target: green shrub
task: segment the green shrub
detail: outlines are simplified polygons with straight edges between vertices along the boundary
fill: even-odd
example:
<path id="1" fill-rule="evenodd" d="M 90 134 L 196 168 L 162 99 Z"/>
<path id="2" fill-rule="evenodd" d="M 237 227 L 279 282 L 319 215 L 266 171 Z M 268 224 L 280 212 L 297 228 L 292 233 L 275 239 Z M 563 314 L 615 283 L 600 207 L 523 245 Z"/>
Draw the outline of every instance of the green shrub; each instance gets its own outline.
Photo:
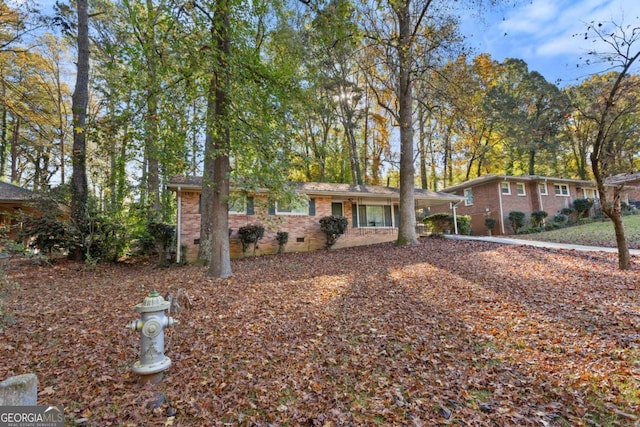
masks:
<path id="1" fill-rule="evenodd" d="M 430 232 L 437 233 L 453 232 L 455 229 L 453 221 L 453 215 L 450 213 L 444 212 L 442 213 L 437 213 L 430 215 L 423 219 L 423 223 L 427 226 Z M 458 233 L 467 235 L 471 233 L 471 217 L 466 215 L 456 215 Z"/>
<path id="2" fill-rule="evenodd" d="M 159 259 L 158 260 L 160 265 L 164 265 L 171 260 L 171 250 L 173 246 L 175 231 L 175 226 L 170 224 L 153 222 L 148 224 L 149 234 L 152 236 Z"/>
<path id="3" fill-rule="evenodd" d="M 539 233 L 546 230 L 545 229 L 544 227 L 526 227 L 528 228 L 519 229 L 519 230 L 517 234 L 521 235 L 528 234 L 532 234 Z"/>
<path id="4" fill-rule="evenodd" d="M 253 244 L 254 250 L 254 256 L 258 241 L 262 239 L 265 230 L 263 226 L 259 224 L 251 224 L 239 228 L 238 232 L 242 246 L 242 251 L 244 255 L 249 246 Z"/>
<path id="5" fill-rule="evenodd" d="M 531 213 L 531 223 L 533 228 L 537 228 L 541 227 L 545 218 L 548 217 L 548 213 L 542 210 L 538 210 Z"/>
<path id="6" fill-rule="evenodd" d="M 27 241 L 31 249 L 35 249 L 49 257 L 56 251 L 65 251 L 79 243 L 79 234 L 77 230 L 64 215 L 58 204 L 55 200 L 48 198 L 43 198 L 34 202 L 35 213 L 21 213 L 21 221 L 22 226 L 18 234 L 18 239 L 22 241 Z"/>
<path id="7" fill-rule="evenodd" d="M 560 213 L 568 217 L 567 218 L 566 224 L 574 224 L 577 222 L 578 216 L 575 209 L 570 207 L 565 207 L 567 208 L 561 208 Z"/>
<path id="8" fill-rule="evenodd" d="M 342 216 L 336 216 L 332 215 L 323 217 L 319 220 L 322 230 L 326 237 L 325 249 L 330 249 L 335 243 L 341 234 L 342 235 L 346 231 L 348 224 L 346 217 Z"/>
<path id="9" fill-rule="evenodd" d="M 519 229 L 521 229 L 525 224 L 525 213 L 518 211 L 511 211 L 508 215 L 508 219 L 515 234 L 517 234 Z"/>
<path id="10" fill-rule="evenodd" d="M 472 230 L 471 227 L 471 217 L 467 215 L 456 215 L 458 231 L 459 234 L 464 235 L 470 235 Z"/>
<path id="11" fill-rule="evenodd" d="M 586 198 L 582 198 L 580 199 L 576 199 L 573 203 L 573 207 L 577 213 L 578 219 L 582 218 L 587 217 L 590 210 L 593 206 L 594 203 L 592 199 Z"/>
<path id="12" fill-rule="evenodd" d="M 566 214 L 561 213 L 556 215 L 555 215 L 553 219 L 553 223 L 560 225 L 558 226 L 563 226 L 567 224 L 569 218 L 568 217 Z"/>
<path id="13" fill-rule="evenodd" d="M 289 237 L 289 233 L 285 231 L 278 231 L 276 234 L 276 240 L 278 243 L 278 253 L 283 253 Z"/>
<path id="14" fill-rule="evenodd" d="M 485 227 L 489 230 L 493 230 L 496 226 L 497 225 L 497 221 L 495 218 L 487 217 L 489 218 L 485 218 L 484 225 L 485 223 Z"/>

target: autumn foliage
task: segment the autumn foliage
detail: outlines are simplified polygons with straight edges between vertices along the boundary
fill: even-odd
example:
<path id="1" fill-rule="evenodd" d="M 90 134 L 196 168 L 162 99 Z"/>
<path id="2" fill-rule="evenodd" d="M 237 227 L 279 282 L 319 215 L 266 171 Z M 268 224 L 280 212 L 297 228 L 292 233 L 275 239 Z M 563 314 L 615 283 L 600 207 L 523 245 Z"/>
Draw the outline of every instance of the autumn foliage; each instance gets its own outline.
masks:
<path id="1" fill-rule="evenodd" d="M 214 280 L 207 276 L 205 267 L 191 266 L 155 268 L 155 260 L 130 264 L 98 264 L 93 270 L 64 260 L 47 267 L 29 265 L 27 260 L 4 260 L 5 273 L 0 338 L 0 378 L 34 371 L 39 379 L 39 404 L 64 404 L 68 425 L 125 426 L 303 425 L 312 426 L 408 425 L 539 426 L 635 425 L 640 409 L 640 305 L 637 271 L 618 271 L 615 255 L 562 251 L 426 238 L 418 245 L 398 248 L 392 244 L 301 254 L 292 253 L 235 260 L 232 279 Z M 129 368 L 138 359 L 139 336 L 124 327 L 139 315 L 132 309 L 152 289 L 188 295 L 193 307 L 174 315 L 180 323 L 166 330 L 166 353 L 174 363 L 156 389 L 139 387 Z M 159 404 L 158 392 L 167 398 Z"/>

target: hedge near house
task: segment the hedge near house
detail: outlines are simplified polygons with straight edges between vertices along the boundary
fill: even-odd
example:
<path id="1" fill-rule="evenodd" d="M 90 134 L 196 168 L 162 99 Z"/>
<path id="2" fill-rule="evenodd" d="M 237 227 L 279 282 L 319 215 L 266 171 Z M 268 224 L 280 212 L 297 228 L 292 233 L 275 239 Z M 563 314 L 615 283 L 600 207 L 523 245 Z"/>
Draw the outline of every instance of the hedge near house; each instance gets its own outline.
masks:
<path id="1" fill-rule="evenodd" d="M 247 250 L 250 245 L 253 245 L 253 250 L 254 256 L 256 250 L 258 241 L 262 239 L 265 230 L 263 226 L 259 224 L 250 224 L 239 228 L 238 232 L 242 246 L 243 255 L 245 255 Z"/>
<path id="2" fill-rule="evenodd" d="M 573 204 L 574 208 L 577 213 L 578 219 L 588 217 L 589 211 L 593 207 L 594 203 L 593 199 L 584 198 L 574 200 Z"/>
<path id="3" fill-rule="evenodd" d="M 517 234 L 519 229 L 521 229 L 525 224 L 525 220 L 526 216 L 525 213 L 518 211 L 511 211 L 508 215 L 508 219 L 510 223 L 513 230 L 514 234 Z"/>
<path id="4" fill-rule="evenodd" d="M 341 234 L 342 235 L 346 231 L 348 224 L 346 217 L 342 216 L 336 216 L 332 215 L 323 217 L 319 220 L 322 230 L 326 237 L 325 249 L 330 249 L 335 243 Z"/>
<path id="5" fill-rule="evenodd" d="M 455 231 L 453 215 L 450 213 L 442 212 L 444 213 L 436 213 L 428 216 L 423 219 L 423 222 L 431 233 L 452 233 Z M 458 232 L 459 234 L 468 235 L 471 233 L 471 217 L 466 215 L 457 215 L 456 218 Z"/>

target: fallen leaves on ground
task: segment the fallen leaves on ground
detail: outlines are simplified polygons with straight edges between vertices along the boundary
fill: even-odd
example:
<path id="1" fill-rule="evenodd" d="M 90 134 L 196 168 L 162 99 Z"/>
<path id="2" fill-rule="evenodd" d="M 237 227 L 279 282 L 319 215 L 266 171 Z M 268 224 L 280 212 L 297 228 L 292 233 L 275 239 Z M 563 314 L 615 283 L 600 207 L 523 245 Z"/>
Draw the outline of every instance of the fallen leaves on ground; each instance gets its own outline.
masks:
<path id="1" fill-rule="evenodd" d="M 200 426 L 205 425 L 312 426 L 400 425 L 415 426 L 455 425 L 488 426 L 637 425 L 640 408 L 640 306 L 637 259 L 633 271 L 619 272 L 615 255 L 496 245 L 488 243 L 425 239 L 417 245 L 403 248 L 388 244 L 339 250 L 249 258 L 233 261 L 234 277 L 225 280 L 209 279 L 203 266 L 156 268 L 150 263 L 99 265 L 93 271 L 63 260 L 49 267 L 31 265 L 25 260 L 5 261 L 4 269 L 10 282 L 5 293 L 3 328 L 0 332 L 0 378 L 34 371 L 39 376 L 40 404 L 63 404 L 69 425 L 147 425 Z M 130 366 L 138 359 L 139 335 L 124 327 L 139 316 L 133 309 L 152 289 L 164 294 L 180 289 L 188 295 L 194 307 L 175 315 L 179 323 L 165 331 L 166 353 L 174 362 L 160 385 L 139 387 Z"/>

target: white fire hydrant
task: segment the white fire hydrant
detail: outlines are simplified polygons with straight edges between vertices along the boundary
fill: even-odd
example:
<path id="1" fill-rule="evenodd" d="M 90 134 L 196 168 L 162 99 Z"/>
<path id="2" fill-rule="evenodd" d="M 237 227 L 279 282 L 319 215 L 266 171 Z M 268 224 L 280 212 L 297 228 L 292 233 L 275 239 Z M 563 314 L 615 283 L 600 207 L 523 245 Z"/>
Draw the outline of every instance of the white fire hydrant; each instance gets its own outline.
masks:
<path id="1" fill-rule="evenodd" d="M 170 302 L 166 301 L 162 296 L 155 291 L 151 291 L 142 303 L 135 306 L 135 310 L 141 313 L 141 319 L 131 322 L 127 327 L 135 331 L 141 331 L 141 356 L 139 361 L 135 362 L 132 368 L 133 372 L 140 376 L 140 382 L 143 384 L 148 382 L 156 384 L 162 380 L 163 372 L 171 366 L 171 360 L 164 355 L 164 329 L 173 325 L 176 321 L 172 318 L 165 315 L 165 311 L 170 307 Z"/>

